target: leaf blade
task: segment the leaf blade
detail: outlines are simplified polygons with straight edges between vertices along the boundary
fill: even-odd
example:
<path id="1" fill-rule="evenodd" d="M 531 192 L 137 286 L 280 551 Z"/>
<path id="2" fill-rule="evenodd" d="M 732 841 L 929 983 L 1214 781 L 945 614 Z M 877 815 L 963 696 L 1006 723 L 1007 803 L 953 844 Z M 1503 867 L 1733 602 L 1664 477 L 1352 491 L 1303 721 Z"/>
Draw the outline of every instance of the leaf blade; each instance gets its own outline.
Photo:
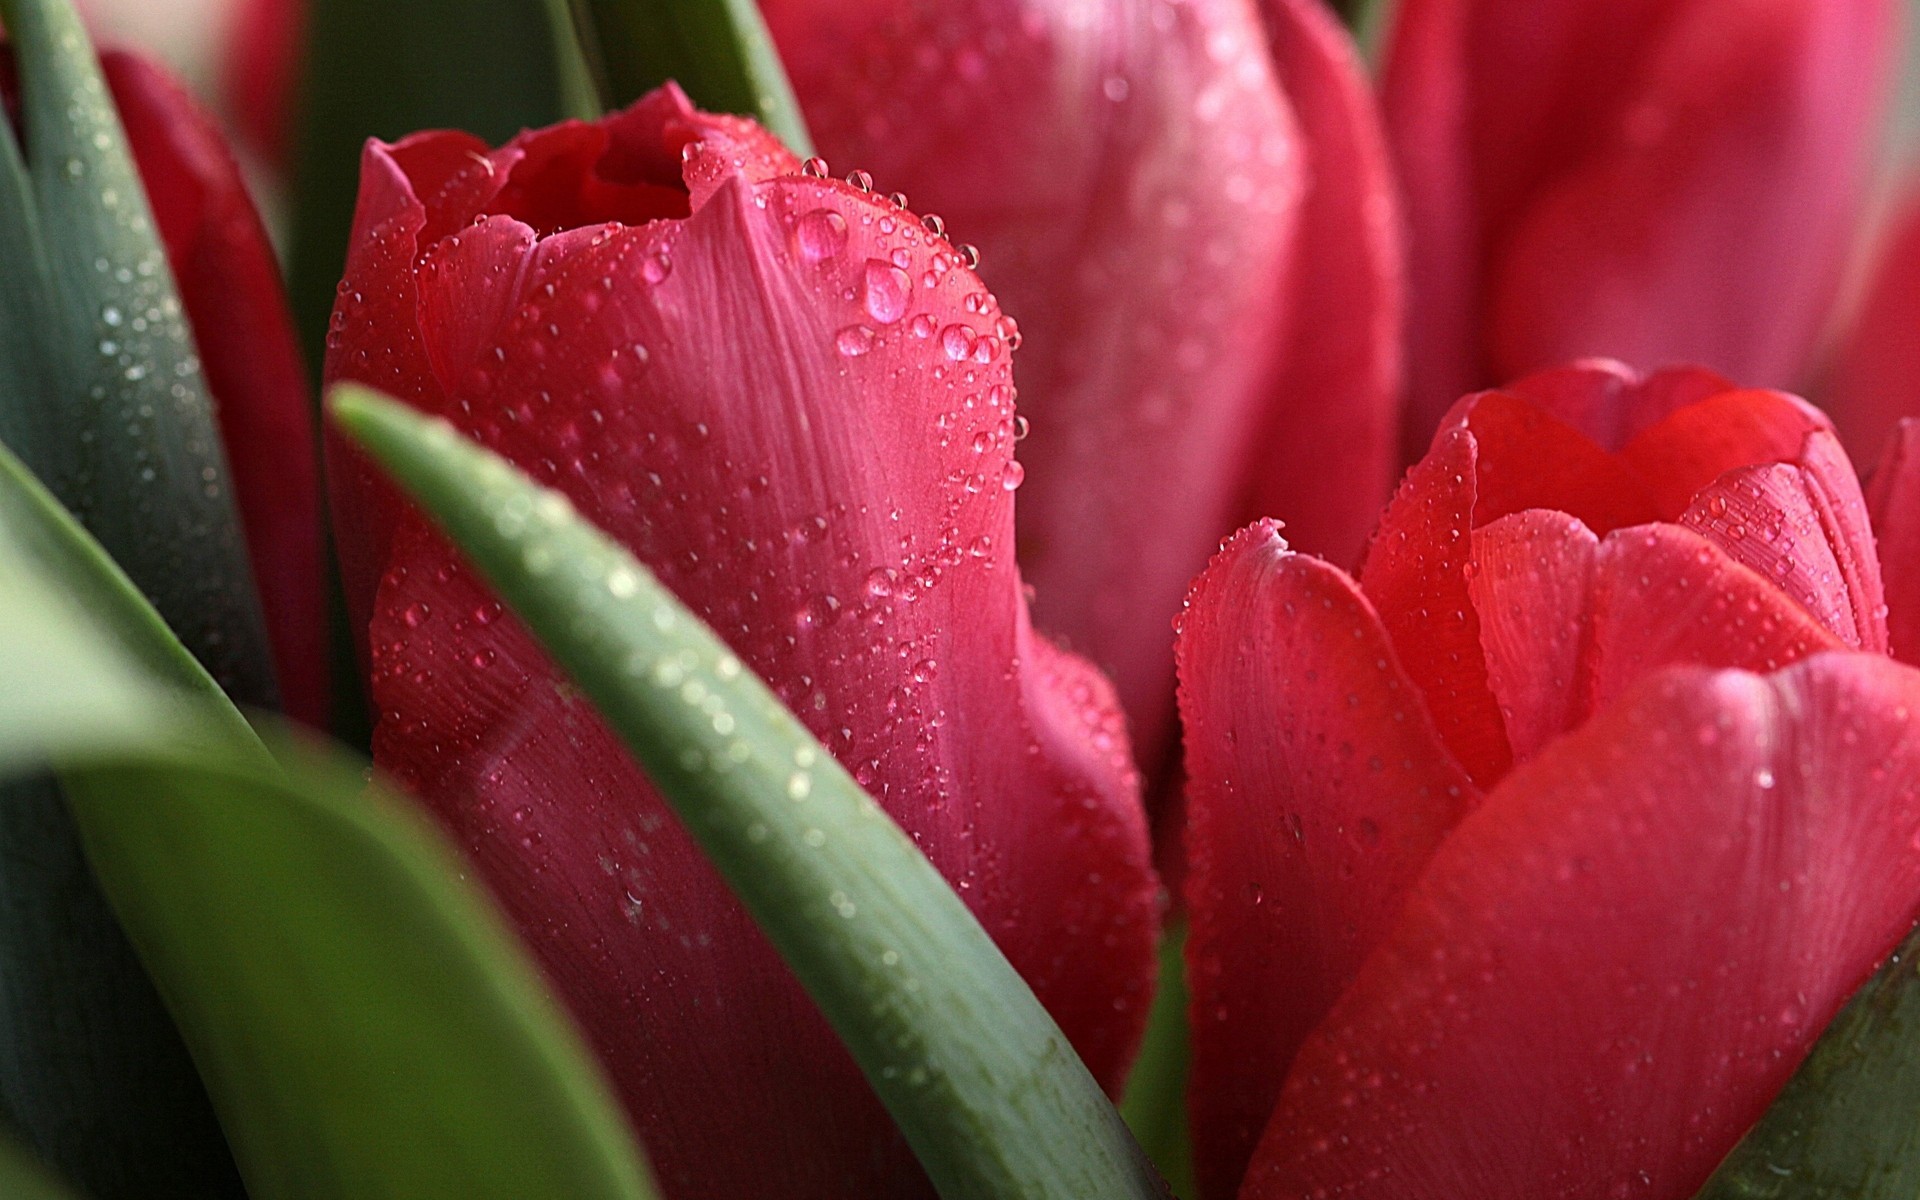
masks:
<path id="1" fill-rule="evenodd" d="M 783 66 L 755 0 L 573 0 L 576 20 L 605 108 L 622 107 L 671 79 L 677 82 L 702 109 L 753 117 L 802 158 L 813 155 L 812 141 Z"/>
<path id="2" fill-rule="evenodd" d="M 18 54 L 25 153 L 14 143 L 5 157 L 10 186 L 1 235 L 10 267 L 0 278 L 0 377 L 14 385 L 0 397 L 0 436 L 104 544 L 221 683 L 249 703 L 271 705 L 276 697 L 273 669 L 224 453 L 192 337 L 112 101 L 71 0 L 0 0 L 0 11 Z"/>
<path id="3" fill-rule="evenodd" d="M 593 1062 L 542 989 L 533 965 L 421 815 L 367 782 L 361 769 L 277 742 L 285 770 L 122 574 L 18 462 L 0 449 L 0 780 L 57 759 L 93 869 L 185 1032 L 243 1160 L 254 1200 L 561 1195 L 599 1200 L 652 1200 L 644 1168 Z M 48 721 L 8 697 L 41 696 L 70 678 L 85 681 Z M 149 1200 L 157 1193 L 135 1187 L 120 1193 Z M 166 1195 L 205 1196 L 185 1186 Z"/>

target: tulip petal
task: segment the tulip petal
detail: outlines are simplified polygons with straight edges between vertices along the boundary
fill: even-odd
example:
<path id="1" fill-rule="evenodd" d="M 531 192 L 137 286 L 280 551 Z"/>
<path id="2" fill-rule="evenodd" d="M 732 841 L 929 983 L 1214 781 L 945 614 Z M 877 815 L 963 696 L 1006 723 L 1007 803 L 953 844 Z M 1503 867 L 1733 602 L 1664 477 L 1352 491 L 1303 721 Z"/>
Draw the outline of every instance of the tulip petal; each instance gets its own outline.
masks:
<path id="1" fill-rule="evenodd" d="M 1466 577 L 1476 493 L 1477 455 L 1474 434 L 1462 428 L 1442 429 L 1429 455 L 1408 472 L 1371 542 L 1360 578 L 1363 591 L 1378 611 L 1401 663 L 1420 689 L 1445 743 L 1470 776 L 1483 787 L 1502 776 L 1512 761 L 1503 722 L 1487 680 L 1487 666 Z"/>
<path id="2" fill-rule="evenodd" d="M 1920 709 L 1920 675 L 1875 655 L 1826 655 L 1771 678 L 1680 669 L 1645 681 L 1613 709 L 1519 768 L 1451 835 L 1411 893 L 1399 925 L 1300 1053 L 1241 1194 L 1249 1200 L 1316 1195 L 1385 1198 L 1689 1196 L 1765 1108 L 1843 1001 L 1911 926 L 1920 889 L 1920 747 L 1910 715 Z"/>
<path id="3" fill-rule="evenodd" d="M 1832 376 L 1821 399 L 1850 451 L 1861 462 L 1882 451 L 1903 418 L 1920 414 L 1920 340 L 1911 335 L 1920 324 L 1920 196 L 1910 195 L 1880 255 L 1859 313 L 1835 359 Z"/>
<path id="4" fill-rule="evenodd" d="M 1839 639 L 1854 648 L 1886 652 L 1885 602 L 1865 502 L 1835 437 L 1823 432 L 1809 439 L 1830 451 L 1840 470 L 1811 471 L 1794 464 L 1757 465 L 1732 471 L 1698 494 L 1680 520 L 1794 598 Z M 1837 499 L 1825 485 L 1837 481 L 1841 495 Z"/>
<path id="5" fill-rule="evenodd" d="M 1619 452 L 1634 437 L 1680 409 L 1726 391 L 1736 390 L 1735 385 L 1716 373 L 1697 367 L 1668 367 L 1643 376 L 1617 360 L 1588 359 L 1570 365 L 1549 369 L 1504 385 L 1501 390 L 1531 400 L 1611 452 Z"/>
<path id="6" fill-rule="evenodd" d="M 1255 454 L 1248 519 L 1283 517 L 1293 546 L 1343 566 L 1355 564 L 1391 491 L 1398 450 L 1405 278 L 1399 204 L 1367 73 L 1348 34 L 1320 0 L 1265 0 L 1262 6 L 1278 71 L 1299 126 L 1307 174 L 1290 277 L 1291 308 L 1284 349 Z"/>
<path id="7" fill-rule="evenodd" d="M 329 715 L 326 586 L 320 546 L 319 466 L 307 379 L 274 253 L 236 164 L 214 123 L 172 79 L 138 56 L 111 52 L 102 57 L 102 69 L 120 113 L 189 319 L 226 449 L 255 579 L 271 639 L 282 705 L 288 714 L 318 729 Z"/>
<path id="8" fill-rule="evenodd" d="M 410 325 L 425 348 L 431 382 L 408 381 L 467 432 L 567 494 L 587 517 L 633 550 L 761 674 L 952 880 L 1108 1088 L 1117 1087 L 1147 1015 L 1157 907 L 1136 780 L 1111 693 L 1091 670 L 1040 642 L 1028 627 L 1013 547 L 1012 388 L 998 310 L 948 244 L 891 203 L 842 184 L 786 172 L 756 179 L 781 156 L 739 139 L 740 122 L 656 123 L 666 153 L 614 173 L 630 184 L 661 158 L 686 171 L 691 217 L 587 226 L 543 237 L 514 215 L 492 214 L 424 250 Z M 736 1196 L 921 1195 L 926 1185 L 850 1060 L 621 748 L 444 546 L 408 513 L 393 538 L 372 624 L 377 759 L 411 783 L 468 846 L 610 1068 L 671 1194 Z M 539 165 L 577 177 L 577 147 L 530 137 L 488 205 L 581 204 L 563 216 L 593 218 L 599 201 L 544 179 Z M 350 373 L 356 344 L 401 341 L 408 332 L 353 326 L 334 357 Z"/>
<path id="9" fill-rule="evenodd" d="M 1399 7 L 1382 79 L 1382 100 L 1411 226 L 1410 449 L 1459 395 L 1504 378 L 1597 353 L 1646 364 L 1694 360 L 1745 379 L 1790 386 L 1806 368 L 1849 254 L 1892 67 L 1899 5 L 1887 0 L 1835 5 L 1815 0 L 1553 0 L 1406 0 Z"/>
<path id="10" fill-rule="evenodd" d="M 1401 897 L 1440 841 L 1478 794 L 1446 751 L 1372 608 L 1347 576 L 1318 559 L 1290 553 L 1270 521 L 1236 534 L 1195 584 L 1180 629 L 1181 710 L 1186 731 L 1189 967 L 1194 1048 L 1190 1100 L 1196 1164 L 1205 1196 L 1231 1196 L 1277 1094 L 1287 1062 L 1396 917 Z"/>
<path id="11" fill-rule="evenodd" d="M 1291 283 L 1288 261 L 1304 187 L 1303 140 L 1274 75 L 1267 38 L 1247 0 L 1084 5 L 1076 0 L 953 0 L 944 4 L 780 1 L 763 4 L 819 147 L 838 166 L 870 170 L 882 190 L 903 189 L 981 251 L 983 277 L 1020 329 L 1022 409 L 1033 431 L 1019 453 L 1028 479 L 1019 508 L 1020 562 L 1035 590 L 1035 622 L 1113 675 L 1149 772 L 1162 759 L 1173 709 L 1172 621 L 1189 582 L 1240 513 Z"/>
<path id="12" fill-rule="evenodd" d="M 1867 179 L 1875 120 L 1890 73 L 1896 6 L 1886 2 L 1755 4 L 1747 0 L 1702 0 L 1679 6 L 1625 78 L 1609 82 L 1611 111 L 1584 154 L 1539 186 L 1527 210 L 1489 248 L 1488 344 L 1496 375 L 1512 375 L 1584 355 L 1605 354 L 1636 362 L 1696 361 L 1743 379 L 1784 387 L 1797 381 L 1829 315 Z"/>
<path id="13" fill-rule="evenodd" d="M 1743 388 L 1723 392 L 1673 410 L 1668 416 L 1636 433 L 1619 454 L 1637 470 L 1652 491 L 1661 519 L 1676 520 L 1699 493 L 1727 472 L 1755 464 L 1798 461 L 1811 433 L 1832 430 L 1825 416 L 1804 401 L 1783 392 Z"/>
<path id="14" fill-rule="evenodd" d="M 1589 654 L 1587 712 L 1599 711 L 1645 675 L 1666 666 L 1683 665 L 1773 671 L 1825 650 L 1845 650 L 1848 646 L 1770 580 L 1738 562 L 1702 535 L 1675 525 L 1653 525 L 1617 532 L 1602 543 L 1595 561 L 1592 629 Z"/>
<path id="15" fill-rule="evenodd" d="M 1920 663 L 1920 422 L 1910 418 L 1899 422 L 1872 476 L 1868 501 L 1878 542 L 1879 562 L 1884 573 L 1890 652 L 1903 661 Z"/>
<path id="16" fill-rule="evenodd" d="M 1473 434 L 1477 449 L 1473 521 L 1477 526 L 1527 509 L 1548 508 L 1574 514 L 1599 534 L 1658 517 L 1648 488 L 1631 467 L 1541 405 L 1518 394 L 1496 390 L 1463 399 L 1442 422 L 1442 429 L 1465 428 Z"/>
<path id="17" fill-rule="evenodd" d="M 1507 516 L 1473 531 L 1469 590 L 1478 620 L 1490 687 L 1498 702 L 1516 762 L 1530 758 L 1548 742 L 1576 726 L 1585 717 L 1584 670 L 1591 625 L 1594 561 L 1600 541 L 1583 522 L 1562 512 L 1530 510 Z"/>

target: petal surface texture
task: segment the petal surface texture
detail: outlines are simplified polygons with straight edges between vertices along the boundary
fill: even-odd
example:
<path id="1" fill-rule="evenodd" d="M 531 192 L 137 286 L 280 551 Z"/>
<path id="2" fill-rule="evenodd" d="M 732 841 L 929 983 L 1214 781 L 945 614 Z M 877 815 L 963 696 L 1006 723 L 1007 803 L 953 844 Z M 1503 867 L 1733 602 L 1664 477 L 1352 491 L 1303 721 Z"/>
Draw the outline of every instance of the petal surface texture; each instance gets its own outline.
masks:
<path id="1" fill-rule="evenodd" d="M 1396 917 L 1404 891 L 1477 793 L 1443 746 L 1372 607 L 1347 575 L 1317 559 L 1289 552 L 1270 522 L 1238 533 L 1196 583 L 1182 620 L 1179 644 L 1181 710 L 1186 732 L 1189 961 L 1194 1056 L 1190 1087 L 1192 1131 L 1204 1195 L 1230 1197 L 1276 1098 L 1288 1061 Z"/>
<path id="2" fill-rule="evenodd" d="M 697 114 L 671 88 L 596 126 L 555 126 L 496 151 L 416 141 L 372 153 L 355 256 L 367 279 L 365 308 L 345 297 L 335 373 L 395 386 L 557 488 L 649 565 L 762 675 L 952 880 L 1109 1089 L 1120 1085 L 1150 1000 L 1157 895 L 1123 722 L 1104 679 L 1031 633 L 1014 558 L 1013 384 L 999 310 L 947 241 L 882 197 L 813 176 L 748 123 Z M 822 1019 L 611 735 L 442 543 L 348 468 L 339 476 L 384 567 L 373 598 L 370 642 L 378 759 L 427 800 L 474 856 L 610 1070 L 671 1197 L 926 1196 L 919 1169 Z"/>
<path id="3" fill-rule="evenodd" d="M 1308 215 L 1311 172 L 1327 167 L 1323 205 L 1337 206 L 1365 150 L 1337 140 L 1359 136 L 1345 107 L 1359 99 L 1347 64 L 1337 62 L 1297 5 L 1276 4 L 1268 27 L 1251 0 L 1125 0 L 1087 5 L 1076 0 L 769 0 L 763 5 L 817 141 L 836 168 L 869 170 L 879 189 L 908 192 L 919 211 L 942 214 L 954 237 L 980 247 L 980 272 L 1021 332 L 1017 382 L 1032 435 L 1020 445 L 1019 560 L 1035 590 L 1035 622 L 1112 674 L 1131 719 L 1141 759 L 1152 772 L 1168 744 L 1173 708 L 1172 621 L 1188 584 L 1245 507 L 1288 323 L 1296 247 L 1333 217 Z M 1317 98 L 1313 115 L 1295 113 L 1277 76 L 1268 29 L 1296 49 Z M 1335 304 L 1360 305 L 1382 269 L 1345 238 L 1315 252 L 1360 263 Z M 1328 133 L 1324 165 L 1305 141 L 1308 119 Z M 1319 448 L 1328 458 L 1367 453 L 1361 440 Z M 1339 480 L 1355 501 L 1384 482 Z M 1365 422 L 1368 399 L 1348 405 Z M 1306 452 L 1294 444 L 1274 464 Z"/>
<path id="4" fill-rule="evenodd" d="M 1882 0 L 1406 0 L 1383 68 L 1383 105 L 1410 211 L 1412 300 L 1410 444 L 1417 446 L 1452 399 L 1477 387 L 1582 356 L 1607 355 L 1650 366 L 1694 361 L 1768 387 L 1801 384 L 1832 305 L 1859 217 L 1898 40 L 1898 5 Z"/>
<path id="5" fill-rule="evenodd" d="M 1298 1196 L 1579 1198 L 1691 1196 L 1790 1075 L 1834 1012 L 1911 926 L 1920 889 L 1920 742 L 1913 729 L 1920 675 L 1877 655 L 1827 654 L 1770 677 L 1682 668 L 1645 679 L 1615 706 L 1519 768 L 1449 837 L 1410 894 L 1399 923 L 1299 1054 L 1241 1194 L 1249 1200 Z"/>
<path id="6" fill-rule="evenodd" d="M 1885 583 L 1891 653 L 1904 662 L 1920 664 L 1920 420 L 1908 418 L 1899 422 L 1871 479 L 1869 501 Z"/>

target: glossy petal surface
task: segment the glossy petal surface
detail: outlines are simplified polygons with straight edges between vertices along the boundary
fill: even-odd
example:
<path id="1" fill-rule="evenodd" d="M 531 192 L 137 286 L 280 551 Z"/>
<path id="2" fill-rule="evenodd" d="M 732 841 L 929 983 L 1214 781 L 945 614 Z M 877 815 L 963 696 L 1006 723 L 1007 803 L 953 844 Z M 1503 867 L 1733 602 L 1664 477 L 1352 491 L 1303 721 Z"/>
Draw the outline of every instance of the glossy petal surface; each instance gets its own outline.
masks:
<path id="1" fill-rule="evenodd" d="M 1370 605 L 1347 576 L 1320 560 L 1289 552 L 1270 523 L 1243 530 L 1222 550 L 1191 592 L 1178 643 L 1181 711 L 1186 731 L 1189 958 L 1194 1054 L 1189 1100 L 1197 1165 L 1205 1196 L 1231 1196 L 1274 1102 L 1289 1060 L 1396 917 L 1403 893 L 1477 793 L 1448 754 Z"/>
<path id="2" fill-rule="evenodd" d="M 133 54 L 108 53 L 101 62 L 130 141 L 198 348 L 226 449 L 272 647 L 283 706 L 290 715 L 317 728 L 328 715 L 327 622 L 319 504 L 319 466 L 308 383 L 273 249 L 236 164 L 215 125 L 174 80 Z M 144 319 L 139 313 L 102 315 L 107 326 Z"/>
<path id="3" fill-rule="evenodd" d="M 881 191 L 902 190 L 982 252 L 981 274 L 1022 333 L 1019 385 L 1033 434 L 1021 447 L 1020 560 L 1036 590 L 1035 621 L 1114 676 L 1148 769 L 1161 758 L 1172 713 L 1172 621 L 1187 585 L 1240 512 L 1281 329 L 1305 181 L 1301 133 L 1276 81 L 1267 36 L 1249 0 L 1135 1 L 1089 5 L 1067 0 L 967 0 L 938 4 L 862 0 L 773 0 L 763 5 L 818 144 L 837 170 L 869 170 Z"/>
<path id="4" fill-rule="evenodd" d="M 1431 453 L 1408 473 L 1371 542 L 1359 582 L 1377 610 L 1406 671 L 1422 692 L 1443 739 L 1470 776 L 1484 786 L 1500 778 L 1512 761 L 1500 712 L 1489 686 L 1478 616 L 1472 604 L 1465 569 L 1471 552 L 1478 458 L 1475 437 L 1463 428 L 1442 431 Z"/>
<path id="5" fill-rule="evenodd" d="M 1515 760 L 1528 759 L 1556 736 L 1575 727 L 1586 715 L 1584 688 L 1590 649 L 1595 560 L 1600 541 L 1580 520 L 1561 512 L 1536 509 L 1509 515 L 1473 531 L 1469 591 L 1478 618 L 1490 689 L 1497 700 Z"/>
<path id="6" fill-rule="evenodd" d="M 1586 712 L 1598 711 L 1646 675 L 1661 668 L 1681 664 L 1771 672 L 1819 652 L 1848 646 L 1772 581 L 1739 563 L 1699 534 L 1675 525 L 1651 525 L 1616 533 L 1603 542 L 1595 562 L 1592 626 L 1586 668 Z"/>
<path id="7" fill-rule="evenodd" d="M 1402 920 L 1300 1053 L 1242 1194 L 1250 1200 L 1293 1196 L 1586 1198 L 1690 1196 L 1782 1085 L 1829 1017 L 1911 925 L 1920 890 L 1920 743 L 1912 728 L 1920 675 L 1875 655 L 1827 655 L 1771 678 L 1683 669 L 1642 682 L 1621 704 L 1521 767 L 1446 841 L 1408 899 Z"/>
<path id="8" fill-rule="evenodd" d="M 1920 197 L 1910 196 L 1891 233 L 1879 252 L 1862 306 L 1836 356 L 1832 377 L 1820 398 L 1824 407 L 1830 412 L 1851 454 L 1863 463 L 1880 454 L 1902 418 L 1920 415 L 1920 339 L 1912 335 L 1920 323 Z"/>
<path id="9" fill-rule="evenodd" d="M 1868 498 L 1885 583 L 1890 649 L 1893 656 L 1910 663 L 1920 662 L 1920 421 L 1908 419 L 1899 422 L 1872 477 Z"/>
<path id="10" fill-rule="evenodd" d="M 1319 0 L 1264 0 L 1262 8 L 1278 73 L 1298 123 L 1306 170 L 1289 281 L 1286 336 L 1252 468 L 1252 500 L 1244 519 L 1281 518 L 1291 545 L 1344 567 L 1354 566 L 1389 495 L 1398 456 L 1399 393 L 1403 385 L 1405 254 L 1398 196 L 1368 75 L 1348 34 Z"/>
<path id="11" fill-rule="evenodd" d="M 432 200 L 398 205 L 399 229 L 427 231 L 407 327 L 370 326 L 349 302 L 333 363 L 351 376 L 363 342 L 392 376 L 419 361 L 410 394 L 557 488 L 650 565 L 764 676 L 954 882 L 1108 1087 L 1118 1086 L 1146 1013 L 1157 907 L 1135 777 L 1112 693 L 1096 673 L 1031 634 L 1013 561 L 1012 386 L 998 310 L 949 245 L 885 199 L 814 177 L 745 123 L 696 114 L 666 91 L 597 127 L 557 126 L 442 175 L 456 156 L 416 143 L 386 155 L 398 165 L 412 151 Z M 926 1185 L 843 1050 L 611 736 L 417 516 L 380 514 L 378 494 L 358 494 L 389 538 L 371 629 L 377 756 L 427 799 L 469 848 L 611 1068 L 670 1194 L 689 1196 L 923 1195 Z M 374 204 L 394 176 L 373 177 Z"/>
<path id="12" fill-rule="evenodd" d="M 1859 211 L 1897 37 L 1897 6 L 1884 0 L 1856 3 L 1659 0 L 1407 0 L 1400 13 L 1383 80 L 1384 106 L 1408 200 L 1412 230 L 1414 443 L 1458 394 L 1500 379 L 1580 356 L 1603 354 L 1649 365 L 1691 360 L 1773 387 L 1799 383 L 1828 315 Z"/>

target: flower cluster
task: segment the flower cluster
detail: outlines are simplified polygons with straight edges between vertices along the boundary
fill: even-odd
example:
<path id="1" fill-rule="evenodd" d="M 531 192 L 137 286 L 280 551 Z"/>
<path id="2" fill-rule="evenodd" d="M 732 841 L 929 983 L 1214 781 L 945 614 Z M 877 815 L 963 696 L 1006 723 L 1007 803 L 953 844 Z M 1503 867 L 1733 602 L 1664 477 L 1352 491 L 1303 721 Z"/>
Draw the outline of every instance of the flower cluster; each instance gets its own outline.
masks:
<path id="1" fill-rule="evenodd" d="M 1190 1133 L 1200 1197 L 1689 1197 L 1760 1118 L 1920 908 L 1920 427 L 1918 218 L 1874 224 L 1875 158 L 1900 38 L 1895 0 L 1400 0 L 1375 77 L 1324 0 L 762 0 L 761 10 L 824 158 L 802 158 L 749 118 L 705 112 L 671 81 L 602 118 L 533 128 L 499 146 L 456 130 L 368 140 L 321 374 L 390 394 L 520 468 L 625 548 L 724 640 L 928 857 L 1053 1017 L 1102 1089 L 1120 1096 L 1147 1029 L 1164 926 L 1189 927 Z M 619 737 L 454 543 L 337 429 L 319 440 L 271 249 L 217 128 L 156 66 L 117 52 L 103 60 L 213 393 L 286 713 L 319 728 L 329 717 L 325 512 L 376 763 L 451 835 L 599 1059 L 668 1197 L 927 1196 L 932 1186 L 866 1076 Z M 285 161 L 295 6 L 244 3 L 228 82 L 269 171 Z"/>

